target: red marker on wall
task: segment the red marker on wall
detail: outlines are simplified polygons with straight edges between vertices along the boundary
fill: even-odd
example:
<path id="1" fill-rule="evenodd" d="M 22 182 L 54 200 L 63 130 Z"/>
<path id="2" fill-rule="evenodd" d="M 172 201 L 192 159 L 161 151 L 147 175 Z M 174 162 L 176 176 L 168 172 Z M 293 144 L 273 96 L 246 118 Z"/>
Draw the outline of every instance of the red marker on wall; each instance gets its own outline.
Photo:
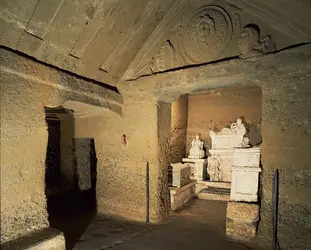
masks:
<path id="1" fill-rule="evenodd" d="M 126 136 L 124 133 L 121 138 L 121 142 L 124 146 L 125 145 L 127 144 L 126 140 Z"/>

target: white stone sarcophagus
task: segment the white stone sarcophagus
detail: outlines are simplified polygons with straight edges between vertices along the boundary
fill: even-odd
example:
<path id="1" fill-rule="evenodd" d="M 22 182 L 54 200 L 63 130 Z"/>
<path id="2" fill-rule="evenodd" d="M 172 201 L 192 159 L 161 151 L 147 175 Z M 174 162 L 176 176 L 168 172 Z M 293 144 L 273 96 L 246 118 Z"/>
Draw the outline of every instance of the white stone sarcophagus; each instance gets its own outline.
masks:
<path id="1" fill-rule="evenodd" d="M 216 181 L 231 182 L 232 175 L 233 155 L 233 148 L 249 148 L 249 140 L 246 136 L 246 129 L 241 119 L 237 119 L 237 122 L 231 124 L 230 128 L 225 128 L 218 132 L 210 131 L 210 135 L 212 142 L 212 149 L 209 150 L 210 155 L 208 158 L 208 172 L 211 181 Z"/>
<path id="2" fill-rule="evenodd" d="M 208 173 L 210 177 L 210 181 L 216 181 L 231 182 L 231 171 L 233 160 L 233 150 L 234 149 L 231 148 L 227 149 L 210 149 L 209 151 L 211 155 L 208 158 L 208 168 L 207 166 Z"/>
<path id="3" fill-rule="evenodd" d="M 260 147 L 254 147 L 252 148 L 235 148 L 233 154 L 232 178 L 231 189 L 230 200 L 235 201 L 254 202 L 258 202 L 259 175 L 261 171 L 260 164 Z"/>

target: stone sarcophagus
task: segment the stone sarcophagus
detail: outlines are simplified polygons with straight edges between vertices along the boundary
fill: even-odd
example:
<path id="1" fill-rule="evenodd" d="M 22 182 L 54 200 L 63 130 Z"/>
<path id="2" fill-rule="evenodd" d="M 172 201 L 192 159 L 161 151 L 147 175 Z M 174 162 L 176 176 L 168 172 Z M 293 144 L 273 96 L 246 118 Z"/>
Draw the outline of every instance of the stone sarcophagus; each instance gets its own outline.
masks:
<path id="1" fill-rule="evenodd" d="M 258 202 L 259 175 L 261 171 L 260 164 L 260 147 L 255 147 L 253 148 L 238 148 L 234 149 L 233 155 L 232 178 L 231 191 L 230 200 L 235 201 L 254 202 Z"/>
<path id="2" fill-rule="evenodd" d="M 231 182 L 231 171 L 233 160 L 233 149 L 228 148 L 230 149 L 210 149 L 209 151 L 211 155 L 208 158 L 208 168 L 207 166 L 209 177 L 210 175 L 210 181 L 216 181 Z"/>
<path id="3" fill-rule="evenodd" d="M 249 139 L 245 136 L 246 132 L 246 128 L 243 124 L 241 119 L 237 119 L 236 123 L 231 124 L 230 128 L 225 128 L 218 132 L 210 131 L 210 136 L 212 140 L 212 149 L 209 150 L 210 155 L 208 158 L 208 172 L 211 181 L 216 181 L 231 182 L 232 177 L 233 153 L 234 148 L 249 148 Z"/>

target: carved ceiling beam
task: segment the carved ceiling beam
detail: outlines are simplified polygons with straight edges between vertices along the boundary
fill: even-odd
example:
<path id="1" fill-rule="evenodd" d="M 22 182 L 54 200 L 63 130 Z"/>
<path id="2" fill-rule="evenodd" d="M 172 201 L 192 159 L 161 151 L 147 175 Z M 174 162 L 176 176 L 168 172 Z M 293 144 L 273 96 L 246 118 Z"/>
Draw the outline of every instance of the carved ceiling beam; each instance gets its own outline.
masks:
<path id="1" fill-rule="evenodd" d="M 78 58 L 82 57 L 86 49 L 90 43 L 103 26 L 107 25 L 107 24 L 112 17 L 113 14 L 120 0 L 106 0 L 104 1 L 100 1 L 100 4 L 99 4 L 93 17 L 90 21 L 88 25 L 83 29 L 80 35 L 70 53 L 73 56 Z M 108 9 L 107 6 L 111 6 Z"/>
<path id="2" fill-rule="evenodd" d="M 116 63 L 116 59 L 123 55 L 123 54 L 126 49 L 128 44 L 132 41 L 134 37 L 138 32 L 140 30 L 143 28 L 146 21 L 150 16 L 156 7 L 159 5 L 160 1 L 159 0 L 155 1 L 153 0 L 148 2 L 146 6 L 142 12 L 140 16 L 140 20 L 139 22 L 135 22 L 133 26 L 130 27 L 127 31 L 117 43 L 115 47 L 102 64 L 100 68 L 101 69 L 108 73 L 111 73 L 111 69 L 114 64 Z"/>

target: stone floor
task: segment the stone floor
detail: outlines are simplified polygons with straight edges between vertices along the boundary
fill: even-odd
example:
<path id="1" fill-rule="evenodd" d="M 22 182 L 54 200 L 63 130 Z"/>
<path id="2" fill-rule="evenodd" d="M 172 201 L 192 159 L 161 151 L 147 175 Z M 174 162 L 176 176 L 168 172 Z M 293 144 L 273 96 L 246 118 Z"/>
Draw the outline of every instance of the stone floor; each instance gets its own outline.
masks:
<path id="1" fill-rule="evenodd" d="M 168 221 L 165 225 L 153 226 L 155 225 L 138 224 L 131 222 L 126 222 L 113 218 L 102 216 L 98 216 L 94 219 L 75 246 L 74 250 L 90 250 L 95 249 L 99 250 L 104 249 L 125 250 L 129 249 L 138 250 L 149 250 L 196 249 L 235 250 L 252 249 L 232 241 L 225 236 L 225 224 L 226 202 L 222 201 L 212 201 L 197 199 L 190 202 L 184 209 L 179 212 L 172 212 Z"/>
<path id="2" fill-rule="evenodd" d="M 85 231 L 97 213 L 96 208 L 96 200 L 94 190 L 83 192 L 74 192 L 66 193 L 61 196 L 53 197 L 48 197 L 47 201 L 47 205 L 49 216 L 49 222 L 51 227 L 60 230 L 64 235 L 66 243 L 66 249 L 71 250 L 76 243 Z"/>

